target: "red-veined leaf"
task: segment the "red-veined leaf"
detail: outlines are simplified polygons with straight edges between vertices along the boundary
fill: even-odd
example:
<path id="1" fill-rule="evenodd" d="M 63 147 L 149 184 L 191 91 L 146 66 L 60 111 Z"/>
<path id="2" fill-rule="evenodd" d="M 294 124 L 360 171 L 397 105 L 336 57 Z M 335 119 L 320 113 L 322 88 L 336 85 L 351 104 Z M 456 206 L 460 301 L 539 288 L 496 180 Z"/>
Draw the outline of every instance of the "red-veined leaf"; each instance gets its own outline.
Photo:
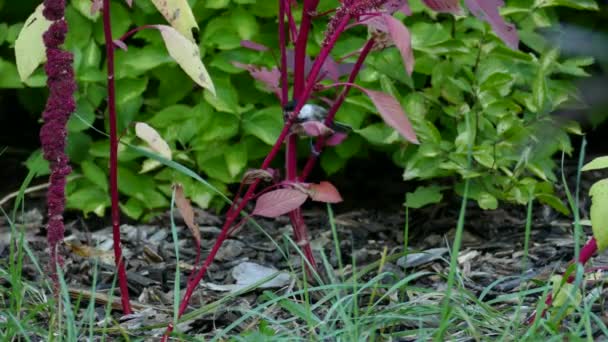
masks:
<path id="1" fill-rule="evenodd" d="M 302 123 L 294 125 L 293 128 L 295 133 L 299 135 L 309 136 L 311 137 L 326 136 L 333 133 L 334 131 L 321 122 L 317 121 L 307 121 Z"/>
<path id="2" fill-rule="evenodd" d="M 389 13 L 392 14 L 395 12 L 400 11 L 406 15 L 411 15 L 412 13 L 407 0 L 389 0 L 383 5 L 383 9 Z"/>
<path id="3" fill-rule="evenodd" d="M 503 0 L 464 0 L 469 10 L 478 18 L 489 23 L 498 37 L 504 41 L 507 45 L 513 49 L 517 49 L 519 41 L 518 35 L 514 25 L 506 22 L 499 14 L 499 7 L 503 6 L 504 4 Z"/>
<path id="4" fill-rule="evenodd" d="M 122 41 L 118 39 L 114 39 L 116 40 L 113 40 L 113 44 L 121 49 L 125 51 L 128 51 L 128 48 L 126 44 Z"/>
<path id="5" fill-rule="evenodd" d="M 274 218 L 288 213 L 300 207 L 305 202 L 308 197 L 307 194 L 295 189 L 278 189 L 260 195 L 256 202 L 252 215 Z"/>
<path id="6" fill-rule="evenodd" d="M 428 7 L 434 11 L 444 13 L 461 14 L 463 13 L 461 8 L 459 4 L 461 0 L 423 0 L 423 3 Z"/>
<path id="7" fill-rule="evenodd" d="M 418 140 L 410 122 L 397 100 L 389 94 L 378 91 L 361 88 L 370 98 L 378 110 L 379 113 L 385 122 L 390 126 L 395 129 L 407 140 L 418 145 Z"/>
<path id="8" fill-rule="evenodd" d="M 342 202 L 342 198 L 337 189 L 330 183 L 326 181 L 323 181 L 318 184 L 309 184 L 308 191 L 309 195 L 313 201 L 316 201 L 328 203 L 335 203 Z"/>
<path id="9" fill-rule="evenodd" d="M 364 24 L 368 26 L 372 30 L 372 34 L 376 36 L 377 41 L 377 45 L 383 47 L 387 46 L 392 42 L 398 49 L 402 57 L 402 60 L 408 74 L 412 74 L 414 66 L 414 60 L 413 51 L 411 45 L 411 36 L 409 31 L 401 21 L 387 14 L 383 14 L 370 18 L 364 18 Z M 381 33 L 388 33 L 388 38 L 386 35 Z"/>
<path id="10" fill-rule="evenodd" d="M 346 133 L 341 132 L 337 132 L 329 136 L 325 141 L 325 145 L 330 146 L 336 146 L 342 143 L 348 136 Z"/>
<path id="11" fill-rule="evenodd" d="M 180 184 L 174 184 L 175 194 L 175 202 L 178 209 L 184 221 L 184 222 L 191 232 L 193 236 L 196 241 L 197 246 L 200 246 L 201 241 L 201 237 L 200 232 L 198 225 L 194 222 L 194 211 L 189 200 L 185 196 L 183 188 Z"/>
<path id="12" fill-rule="evenodd" d="M 235 67 L 243 69 L 248 71 L 253 78 L 263 83 L 269 91 L 272 91 L 280 97 L 280 73 L 279 69 L 275 67 L 271 69 L 266 68 L 249 64 L 245 64 L 238 62 L 231 62 Z"/>
<path id="13" fill-rule="evenodd" d="M 103 0 L 92 0 L 90 10 L 91 17 L 92 16 L 98 13 L 101 9 L 103 5 Z"/>
<path id="14" fill-rule="evenodd" d="M 266 46 L 249 40 L 242 40 L 241 42 L 241 46 L 246 48 L 249 49 L 262 52 L 267 51 L 270 49 Z"/>

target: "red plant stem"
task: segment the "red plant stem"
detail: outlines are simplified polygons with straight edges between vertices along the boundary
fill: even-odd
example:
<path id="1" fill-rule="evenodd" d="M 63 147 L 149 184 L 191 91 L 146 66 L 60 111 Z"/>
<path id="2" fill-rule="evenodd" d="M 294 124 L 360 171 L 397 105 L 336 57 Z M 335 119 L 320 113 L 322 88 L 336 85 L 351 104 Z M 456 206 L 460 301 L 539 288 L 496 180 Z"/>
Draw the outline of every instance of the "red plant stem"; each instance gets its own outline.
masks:
<path id="1" fill-rule="evenodd" d="M 569 265 L 570 265 L 576 262 L 580 263 L 581 265 L 585 265 L 598 250 L 597 241 L 593 236 L 583 247 L 580 252 L 579 257 L 577 261 L 571 261 Z M 548 308 L 552 305 L 553 299 L 552 295 L 550 292 L 545 301 L 545 308 L 541 314 L 541 317 L 544 317 Z M 531 315 L 526 321 L 527 324 L 531 324 L 535 321 L 536 317 L 536 310 Z M 575 276 L 571 276 L 567 278 L 567 283 L 571 283 L 575 280 Z"/>
<path id="2" fill-rule="evenodd" d="M 142 25 L 144 26 L 139 26 L 132 29 L 127 32 L 121 36 L 118 40 L 123 42 L 130 37 L 136 33 L 144 29 L 154 29 L 156 28 L 155 25 Z"/>
<path id="3" fill-rule="evenodd" d="M 278 31 L 280 51 L 281 56 L 280 62 L 281 84 L 281 105 L 285 106 L 288 101 L 288 82 L 287 61 L 286 46 L 287 46 L 285 30 L 285 20 L 286 10 L 291 14 L 290 8 L 285 7 L 290 5 L 285 2 L 289 0 L 279 0 L 279 25 Z M 293 28 L 289 31 L 293 33 Z"/>
<path id="4" fill-rule="evenodd" d="M 362 49 L 349 76 L 347 83 L 353 83 L 358 75 L 363 65 L 363 63 L 371 51 L 375 43 L 374 39 L 369 39 Z M 321 136 L 315 143 L 315 151 L 319 152 L 310 155 L 300 176 L 300 181 L 305 181 L 312 170 L 325 143 L 325 137 Z M 326 126 L 330 127 L 338 110 L 343 103 L 351 87 L 350 85 L 346 85 L 338 97 L 333 103 L 324 122 Z"/>
<path id="5" fill-rule="evenodd" d="M 121 296 L 121 301 L 124 315 L 132 313 L 129 298 L 127 277 L 122 255 L 120 236 L 120 217 L 118 185 L 118 159 L 117 118 L 115 104 L 114 53 L 114 46 L 111 29 L 110 0 L 103 0 L 103 23 L 106 48 L 107 69 L 108 107 L 110 134 L 110 177 L 111 199 L 111 210 L 114 246 L 113 247 L 118 275 L 118 279 Z"/>
<path id="6" fill-rule="evenodd" d="M 260 169 L 266 169 L 274 159 L 279 151 L 289 133 L 297 115 L 312 92 L 317 77 L 323 64 L 327 58 L 331 50 L 350 19 L 350 15 L 345 15 L 328 41 L 328 44 L 324 45 L 314 62 L 308 77 L 309 79 L 297 102 L 292 116 L 288 118 L 280 134 L 271 150 L 262 163 Z M 206 271 L 214 259 L 221 246 L 227 237 L 231 226 L 245 206 L 251 199 L 260 180 L 256 180 L 250 186 L 235 210 L 228 213 L 223 227 L 206 259 L 194 278 L 188 284 L 180 305 L 178 316 L 181 317 L 187 308 L 188 303 L 196 288 L 206 273 Z M 167 341 L 169 335 L 173 329 L 173 323 L 170 322 L 161 341 Z M 302 76 L 305 70 L 301 70 Z"/>
<path id="7" fill-rule="evenodd" d="M 315 10 L 320 0 L 304 0 L 302 18 L 295 45 L 294 60 L 294 91 L 293 89 L 294 98 L 300 99 L 305 83 L 305 66 L 306 48 L 312 20 L 311 12 Z M 315 81 L 316 77 L 312 80 Z"/>

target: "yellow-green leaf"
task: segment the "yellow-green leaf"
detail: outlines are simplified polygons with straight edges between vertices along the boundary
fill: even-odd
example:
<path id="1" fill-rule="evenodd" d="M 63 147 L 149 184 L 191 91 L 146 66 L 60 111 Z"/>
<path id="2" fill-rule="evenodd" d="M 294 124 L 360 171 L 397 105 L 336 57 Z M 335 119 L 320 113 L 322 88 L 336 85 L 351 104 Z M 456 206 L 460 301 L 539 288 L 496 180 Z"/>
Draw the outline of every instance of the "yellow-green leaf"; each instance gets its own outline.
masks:
<path id="1" fill-rule="evenodd" d="M 152 0 L 153 3 L 158 10 L 171 25 L 175 29 L 187 38 L 194 42 L 195 41 L 193 31 L 198 33 L 199 28 L 191 9 L 186 0 Z"/>
<path id="2" fill-rule="evenodd" d="M 608 179 L 604 179 L 593 184 L 590 190 L 590 195 L 592 198 L 592 203 L 590 211 L 590 217 L 594 236 L 597 242 L 599 251 L 602 251 L 608 247 Z"/>
<path id="3" fill-rule="evenodd" d="M 17 68 L 21 81 L 25 82 L 38 66 L 46 60 L 46 53 L 42 36 L 52 23 L 44 17 L 42 12 L 44 7 L 41 3 L 32 14 L 28 17 L 15 42 L 15 51 Z"/>
<path id="4" fill-rule="evenodd" d="M 571 314 L 582 301 L 582 297 L 580 289 L 574 287 L 574 285 L 570 283 L 564 282 L 562 276 L 558 275 L 555 275 L 551 277 L 552 286 L 553 306 L 559 308 L 566 305 L 567 307 L 565 315 Z"/>
<path id="5" fill-rule="evenodd" d="M 608 156 L 602 156 L 604 157 L 600 157 L 593 159 L 593 160 L 582 167 L 581 171 L 587 171 L 608 168 Z"/>
<path id="6" fill-rule="evenodd" d="M 186 73 L 189 77 L 202 87 L 208 89 L 215 97 L 215 89 L 211 79 L 206 69 L 201 60 L 199 47 L 194 43 L 185 37 L 173 27 L 164 25 L 156 25 L 156 28 L 160 31 L 168 51 L 171 56 Z"/>

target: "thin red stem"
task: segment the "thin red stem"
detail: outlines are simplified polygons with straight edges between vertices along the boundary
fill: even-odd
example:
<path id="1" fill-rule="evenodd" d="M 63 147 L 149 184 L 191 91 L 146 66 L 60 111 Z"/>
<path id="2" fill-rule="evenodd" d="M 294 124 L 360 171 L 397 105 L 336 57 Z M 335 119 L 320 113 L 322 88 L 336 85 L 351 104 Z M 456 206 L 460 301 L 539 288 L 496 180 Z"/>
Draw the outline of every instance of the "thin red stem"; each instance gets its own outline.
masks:
<path id="1" fill-rule="evenodd" d="M 371 51 L 375 43 L 373 39 L 369 39 L 362 49 L 360 54 L 349 76 L 347 83 L 352 84 L 358 75 L 363 65 L 363 63 Z M 321 136 L 315 143 L 315 149 L 318 153 L 311 154 L 300 176 L 300 181 L 305 181 L 314 167 L 318 158 L 319 153 L 322 151 L 325 143 L 325 137 Z M 324 122 L 326 126 L 330 127 L 333 122 L 338 109 L 340 108 L 349 92 L 351 85 L 346 85 L 338 97 L 333 103 L 328 112 L 328 114 Z"/>
<path id="2" fill-rule="evenodd" d="M 583 247 L 580 252 L 577 262 L 581 264 L 581 265 L 585 265 L 598 250 L 597 241 L 593 236 Z M 551 292 L 547 297 L 545 301 L 545 308 L 541 314 L 541 317 L 544 317 L 548 308 L 552 305 L 553 299 Z M 526 321 L 527 324 L 531 324 L 535 321 L 537 314 L 535 310 Z M 574 276 L 570 276 L 567 280 L 568 284 L 574 282 L 575 278 Z M 576 261 L 571 261 L 570 265 L 574 263 Z"/>
<path id="3" fill-rule="evenodd" d="M 139 26 L 132 29 L 127 32 L 121 36 L 118 40 L 123 42 L 130 37 L 136 33 L 144 29 L 155 29 L 155 25 L 142 25 L 144 26 Z"/>
<path id="4" fill-rule="evenodd" d="M 120 236 L 120 214 L 119 203 L 118 180 L 118 149 L 117 126 L 117 119 L 115 101 L 114 48 L 111 29 L 110 0 L 103 0 L 103 23 L 106 48 L 107 70 L 108 108 L 110 135 L 110 178 L 111 200 L 111 210 L 114 246 L 113 247 L 118 276 L 119 287 L 121 294 L 121 301 L 124 314 L 132 314 L 129 298 L 127 277 L 122 255 Z"/>

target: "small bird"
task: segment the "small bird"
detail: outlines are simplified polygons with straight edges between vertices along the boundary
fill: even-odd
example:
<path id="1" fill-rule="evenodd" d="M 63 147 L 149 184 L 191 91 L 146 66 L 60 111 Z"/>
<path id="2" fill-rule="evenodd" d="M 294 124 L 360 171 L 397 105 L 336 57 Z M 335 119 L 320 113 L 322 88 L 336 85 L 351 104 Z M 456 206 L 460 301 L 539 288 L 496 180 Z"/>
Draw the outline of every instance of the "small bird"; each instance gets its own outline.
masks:
<path id="1" fill-rule="evenodd" d="M 298 114 L 296 123 L 301 123 L 311 121 L 315 121 L 323 123 L 328 115 L 328 111 L 323 107 L 319 105 L 315 104 L 308 103 L 303 106 Z M 352 130 L 351 126 L 338 122 L 334 121 L 332 126 L 330 128 L 335 131 L 340 132 L 346 133 Z M 284 117 L 286 121 L 291 115 L 296 106 L 296 101 L 292 100 L 284 106 Z"/>

